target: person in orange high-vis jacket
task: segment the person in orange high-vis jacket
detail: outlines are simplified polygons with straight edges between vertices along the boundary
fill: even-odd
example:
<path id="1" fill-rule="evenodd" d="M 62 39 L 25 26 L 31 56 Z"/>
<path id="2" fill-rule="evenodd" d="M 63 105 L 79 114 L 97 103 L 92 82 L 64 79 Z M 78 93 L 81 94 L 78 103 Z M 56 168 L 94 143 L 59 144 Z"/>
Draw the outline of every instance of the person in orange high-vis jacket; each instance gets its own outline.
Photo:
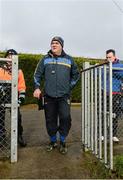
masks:
<path id="1" fill-rule="evenodd" d="M 2 88 L 6 89 L 4 88 L 6 87 L 2 87 L 4 86 L 2 85 L 7 86 L 7 91 L 5 94 L 9 92 L 9 96 L 8 94 L 9 99 L 3 101 L 1 100 L 2 102 L 0 102 L 0 116 L 1 114 L 0 123 L 0 147 L 4 144 L 5 138 L 5 107 L 1 104 L 4 102 L 4 103 L 8 103 L 4 101 L 6 101 L 10 101 L 11 97 L 10 96 L 11 89 L 8 85 L 7 83 L 1 84 L 0 82 L 0 90 L 2 93 Z M 21 69 L 19 69 L 18 72 L 18 104 L 20 105 L 24 102 L 25 98 L 26 88 L 25 82 L 24 75 Z M 7 63 L 1 67 L 0 68 L 0 80 L 11 80 L 12 76 L 11 72 L 12 70 L 12 64 L 10 60 L 9 62 L 5 62 Z M 26 145 L 26 143 L 23 138 L 23 132 L 22 121 L 22 117 L 21 115 L 19 105 L 18 110 L 18 143 L 21 147 L 25 147 Z M 17 55 L 17 53 L 14 49 L 10 49 L 6 52 L 5 57 L 5 58 L 12 59 L 12 55 Z M 10 89 L 10 91 L 8 91 L 9 87 Z"/>

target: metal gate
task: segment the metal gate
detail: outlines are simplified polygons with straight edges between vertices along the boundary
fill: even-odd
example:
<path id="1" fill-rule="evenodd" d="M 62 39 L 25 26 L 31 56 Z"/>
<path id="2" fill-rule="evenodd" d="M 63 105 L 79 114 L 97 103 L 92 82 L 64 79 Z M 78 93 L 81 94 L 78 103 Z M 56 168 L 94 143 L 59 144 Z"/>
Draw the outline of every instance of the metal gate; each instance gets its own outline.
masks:
<path id="1" fill-rule="evenodd" d="M 113 155 L 112 124 L 112 64 L 111 62 L 109 63 L 105 63 L 100 65 L 96 65 L 92 67 L 89 66 L 89 62 L 84 64 L 84 69 L 81 73 L 82 95 L 82 144 L 85 151 L 87 150 L 91 150 L 95 155 L 98 158 L 105 163 L 105 165 L 109 167 L 111 169 L 113 169 Z M 109 84 L 109 88 L 107 92 L 107 89 L 107 80 Z M 107 68 L 108 70 L 108 78 L 107 75 Z M 101 138 L 103 137 L 104 139 Z"/>
<path id="2" fill-rule="evenodd" d="M 10 80 L 2 80 L 2 76 L 0 79 L 0 158 L 6 157 L 10 157 L 11 158 L 11 162 L 16 162 L 17 160 L 17 123 L 18 97 L 18 93 L 17 89 L 18 85 L 18 56 L 12 56 L 12 59 L 2 58 L 0 58 L 0 68 L 4 69 L 5 64 L 8 62 L 12 61 L 12 76 Z M 1 77 L 1 73 L 0 75 Z"/>

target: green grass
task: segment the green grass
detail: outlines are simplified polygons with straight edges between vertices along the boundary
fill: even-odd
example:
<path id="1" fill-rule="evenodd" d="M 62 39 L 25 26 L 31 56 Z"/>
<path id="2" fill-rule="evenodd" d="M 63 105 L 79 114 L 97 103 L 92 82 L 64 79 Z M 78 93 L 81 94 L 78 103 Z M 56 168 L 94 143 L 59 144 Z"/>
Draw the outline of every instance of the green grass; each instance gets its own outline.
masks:
<path id="1" fill-rule="evenodd" d="M 118 178 L 123 178 L 123 155 L 118 155 L 114 157 L 114 169 L 116 172 Z"/>

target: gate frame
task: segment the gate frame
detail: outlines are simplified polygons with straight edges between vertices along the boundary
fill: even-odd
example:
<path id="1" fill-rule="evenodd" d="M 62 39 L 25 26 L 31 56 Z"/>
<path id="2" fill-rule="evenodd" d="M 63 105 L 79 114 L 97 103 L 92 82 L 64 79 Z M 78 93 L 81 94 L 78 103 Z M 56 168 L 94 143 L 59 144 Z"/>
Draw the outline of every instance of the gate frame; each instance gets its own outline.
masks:
<path id="1" fill-rule="evenodd" d="M 91 86 L 93 90 L 93 82 L 90 84 L 89 80 L 93 81 L 93 70 L 95 70 L 94 76 L 95 84 L 96 82 L 95 91 L 97 91 L 97 69 L 99 66 L 99 88 L 101 88 L 101 66 L 104 66 L 104 138 L 104 160 L 105 166 L 113 170 L 113 145 L 112 134 L 113 136 L 112 129 L 113 129 L 112 126 L 112 62 L 110 61 L 111 62 L 100 63 L 102 64 L 95 65 L 91 67 L 90 66 L 89 62 L 87 62 L 83 63 L 83 68 L 84 68 L 81 72 L 81 108 L 82 128 L 82 146 L 85 152 L 86 151 L 91 150 L 95 155 L 98 158 L 102 161 L 102 143 L 100 138 L 102 135 L 100 125 L 101 127 L 101 122 L 99 119 L 99 126 L 100 130 L 99 135 L 99 154 L 97 151 L 97 121 L 94 122 L 93 116 L 92 114 L 94 113 L 97 120 L 97 113 L 96 109 L 98 108 L 93 109 L 93 95 L 90 99 L 90 96 L 89 99 L 91 102 L 91 108 L 90 105 L 87 103 L 90 103 L 87 96 L 90 95 L 90 85 L 91 85 Z M 110 149 L 110 154 L 109 163 L 108 165 L 107 158 L 107 141 L 106 122 L 106 113 L 107 115 L 106 107 L 106 103 L 105 105 L 106 99 L 106 65 L 108 65 L 109 63 L 109 123 L 110 135 L 109 133 Z M 87 128 L 88 128 L 88 122 L 89 124 L 90 122 L 89 127 L 93 128 L 93 123 L 95 123 L 96 129 L 94 133 L 95 133 L 95 139 L 92 138 L 92 133 L 87 133 L 90 132 Z M 96 105 L 97 108 L 97 96 L 95 92 L 95 97 L 94 102 Z M 89 121 L 88 117 L 90 118 L 88 115 L 89 112 L 92 116 L 92 119 L 90 119 Z M 101 107 L 99 103 L 99 114 L 101 110 Z M 89 69 L 90 71 L 90 79 L 89 77 Z M 99 93 L 101 96 L 101 92 L 99 89 Z M 99 115 L 99 118 L 101 118 L 101 115 Z M 91 139 L 91 143 L 90 145 L 90 141 Z M 93 144 L 93 140 L 94 142 L 95 144 Z M 83 72 L 83 76 L 82 74 Z M 91 138 L 90 136 L 91 134 Z"/>

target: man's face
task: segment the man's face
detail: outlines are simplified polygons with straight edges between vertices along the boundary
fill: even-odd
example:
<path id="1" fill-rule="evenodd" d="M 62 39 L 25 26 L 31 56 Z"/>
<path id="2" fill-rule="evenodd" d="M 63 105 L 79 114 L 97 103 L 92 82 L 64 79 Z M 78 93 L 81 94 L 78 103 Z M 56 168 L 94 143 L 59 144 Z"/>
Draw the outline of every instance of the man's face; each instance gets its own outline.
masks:
<path id="1" fill-rule="evenodd" d="M 109 61 L 113 61 L 111 62 L 115 61 L 116 57 L 111 51 L 110 53 L 106 54 L 106 59 Z"/>
<path id="2" fill-rule="evenodd" d="M 61 55 L 62 49 L 62 48 L 61 44 L 57 41 L 52 41 L 51 44 L 51 48 L 52 52 L 56 55 Z"/>

